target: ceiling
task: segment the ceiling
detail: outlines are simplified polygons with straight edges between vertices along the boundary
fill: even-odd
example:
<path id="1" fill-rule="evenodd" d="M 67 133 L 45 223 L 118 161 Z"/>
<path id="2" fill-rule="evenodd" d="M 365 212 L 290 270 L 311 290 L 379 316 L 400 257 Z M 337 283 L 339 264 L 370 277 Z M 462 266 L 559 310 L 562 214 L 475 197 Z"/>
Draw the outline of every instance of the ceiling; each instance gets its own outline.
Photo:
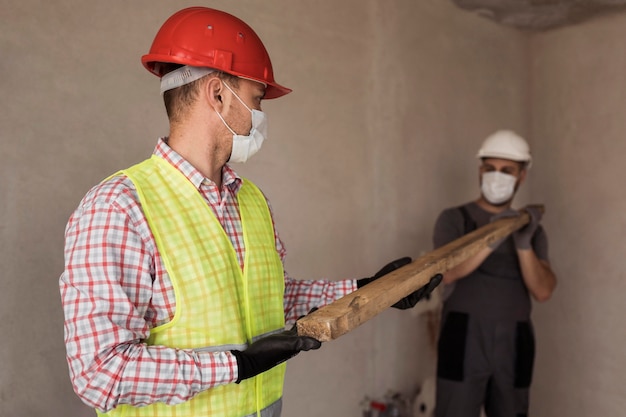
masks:
<path id="1" fill-rule="evenodd" d="M 451 0 L 459 7 L 491 19 L 499 23 L 525 30 L 545 30 L 575 24 L 596 16 L 609 13 L 621 12 L 626 10 L 626 0 Z"/>

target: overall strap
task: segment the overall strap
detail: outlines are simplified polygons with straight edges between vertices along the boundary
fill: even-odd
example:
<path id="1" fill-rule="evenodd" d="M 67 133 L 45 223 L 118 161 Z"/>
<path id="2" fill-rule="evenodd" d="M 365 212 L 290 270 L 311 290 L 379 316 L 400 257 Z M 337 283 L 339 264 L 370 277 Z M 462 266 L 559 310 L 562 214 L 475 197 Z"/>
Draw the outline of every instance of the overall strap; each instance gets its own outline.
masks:
<path id="1" fill-rule="evenodd" d="M 462 215 L 464 220 L 464 234 L 467 234 L 473 231 L 477 228 L 477 225 L 473 218 L 470 215 L 465 205 L 463 205 L 458 207 L 458 208 Z"/>

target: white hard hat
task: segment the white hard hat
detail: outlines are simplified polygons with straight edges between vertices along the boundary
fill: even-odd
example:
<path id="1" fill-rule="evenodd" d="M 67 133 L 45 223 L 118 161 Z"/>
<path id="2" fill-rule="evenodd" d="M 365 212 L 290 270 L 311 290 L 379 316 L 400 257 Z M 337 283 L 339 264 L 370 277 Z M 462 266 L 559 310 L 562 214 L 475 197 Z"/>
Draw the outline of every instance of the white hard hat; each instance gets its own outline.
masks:
<path id="1" fill-rule="evenodd" d="M 530 167 L 532 160 L 528 143 L 520 136 L 514 132 L 509 130 L 499 130 L 487 137 L 484 141 L 477 155 L 477 158 L 496 158 L 505 159 L 527 163 L 527 167 Z"/>

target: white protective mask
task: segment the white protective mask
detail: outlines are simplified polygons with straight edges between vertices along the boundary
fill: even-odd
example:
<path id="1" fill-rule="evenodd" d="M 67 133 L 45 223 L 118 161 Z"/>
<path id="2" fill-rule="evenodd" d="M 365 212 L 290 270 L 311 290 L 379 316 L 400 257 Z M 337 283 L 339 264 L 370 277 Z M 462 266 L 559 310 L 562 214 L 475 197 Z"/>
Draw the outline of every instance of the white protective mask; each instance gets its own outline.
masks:
<path id="1" fill-rule="evenodd" d="M 516 176 L 495 171 L 482 173 L 481 190 L 484 197 L 492 204 L 500 204 L 506 202 L 511 199 L 514 193 L 517 180 Z"/>
<path id="2" fill-rule="evenodd" d="M 251 129 L 248 135 L 240 135 L 236 134 L 217 111 L 216 112 L 226 127 L 230 130 L 233 135 L 233 141 L 231 154 L 229 162 L 236 162 L 244 163 L 252 156 L 259 151 L 267 135 L 268 126 L 266 114 L 261 111 L 249 108 L 237 94 L 224 81 L 224 84 L 231 92 L 243 105 L 247 110 L 251 112 Z"/>

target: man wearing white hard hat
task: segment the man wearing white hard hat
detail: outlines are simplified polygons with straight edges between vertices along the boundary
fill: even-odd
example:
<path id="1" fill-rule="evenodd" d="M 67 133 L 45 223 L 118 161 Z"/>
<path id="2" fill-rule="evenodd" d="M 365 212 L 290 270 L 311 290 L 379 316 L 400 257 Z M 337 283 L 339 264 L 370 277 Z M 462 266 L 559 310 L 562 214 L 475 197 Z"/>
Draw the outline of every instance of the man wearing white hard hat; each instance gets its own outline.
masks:
<path id="1" fill-rule="evenodd" d="M 532 299 L 542 303 L 550 298 L 556 285 L 556 279 L 548 260 L 548 245 L 545 230 L 540 224 L 542 212 L 529 206 L 530 223 L 504 239 L 496 242 L 444 274 L 443 306 L 440 337 L 438 345 L 436 417 L 479 417 L 482 408 L 488 417 L 526 417 L 529 405 L 529 388 L 531 383 L 534 358 L 534 337 L 531 319 Z M 532 162 L 529 146 L 522 137 L 510 130 L 500 130 L 487 137 L 478 152 L 480 196 L 474 201 L 444 210 L 437 219 L 433 237 L 434 247 L 440 247 L 498 218 L 517 215 L 518 211 L 512 209 L 512 202 L 518 188 L 523 184 Z"/>

